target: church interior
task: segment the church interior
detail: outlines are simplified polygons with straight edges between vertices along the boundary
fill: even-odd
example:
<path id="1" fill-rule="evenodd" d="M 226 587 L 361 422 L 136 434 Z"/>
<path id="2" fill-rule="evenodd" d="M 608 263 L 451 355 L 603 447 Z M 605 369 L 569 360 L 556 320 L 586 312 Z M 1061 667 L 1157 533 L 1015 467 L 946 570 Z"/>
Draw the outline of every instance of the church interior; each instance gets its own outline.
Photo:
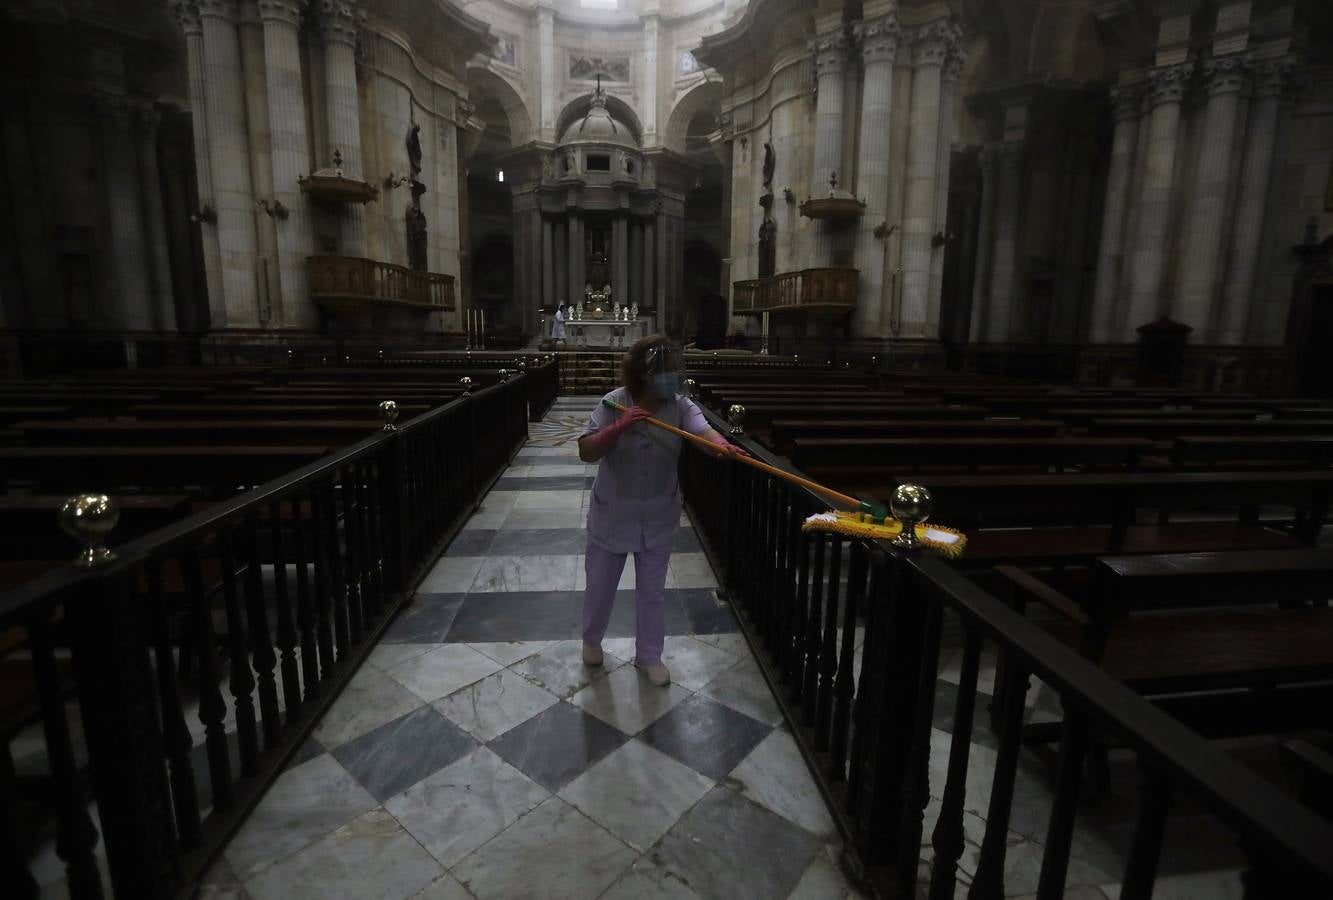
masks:
<path id="1" fill-rule="evenodd" d="M 1325 0 L 10 0 L 0 7 L 0 894 L 28 900 L 643 900 L 1316 900 L 1333 894 L 1333 364 L 1333 6 Z"/>

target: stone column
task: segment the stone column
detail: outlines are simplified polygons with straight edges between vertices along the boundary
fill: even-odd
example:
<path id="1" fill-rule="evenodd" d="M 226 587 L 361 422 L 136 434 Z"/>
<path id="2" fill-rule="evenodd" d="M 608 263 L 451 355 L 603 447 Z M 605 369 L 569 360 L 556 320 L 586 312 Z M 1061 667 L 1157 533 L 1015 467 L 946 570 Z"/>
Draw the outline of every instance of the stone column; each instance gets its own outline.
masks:
<path id="1" fill-rule="evenodd" d="M 623 215 L 619 215 L 612 222 L 612 282 L 613 290 L 612 303 L 625 303 L 628 293 L 629 278 L 628 247 L 628 219 Z"/>
<path id="2" fill-rule="evenodd" d="M 568 303 L 577 304 L 583 302 L 584 284 L 583 270 L 584 266 L 584 252 L 583 221 L 572 211 L 568 218 L 568 256 L 569 292 Z"/>
<path id="3" fill-rule="evenodd" d="M 203 37 L 207 123 L 212 186 L 215 198 L 226 327 L 258 327 L 256 280 L 257 235 L 254 218 L 255 200 L 252 189 L 243 79 L 234 0 L 199 0 Z"/>
<path id="4" fill-rule="evenodd" d="M 1246 62 L 1239 56 L 1212 58 L 1203 64 L 1202 74 L 1208 97 L 1200 143 L 1200 154 L 1194 173 L 1194 187 L 1185 229 L 1185 248 L 1182 258 L 1183 275 L 1180 289 L 1172 306 L 1172 318 L 1193 326 L 1202 337 L 1211 335 L 1216 287 L 1222 275 L 1220 257 L 1224 215 L 1231 172 L 1231 160 L 1240 95 L 1246 79 Z"/>
<path id="5" fill-rule="evenodd" d="M 643 229 L 644 233 L 643 244 L 642 277 L 643 285 L 640 307 L 656 309 L 657 294 L 656 289 L 656 271 L 655 264 L 657 244 L 655 222 L 653 218 L 649 218 L 644 222 Z"/>
<path id="6" fill-rule="evenodd" d="M 951 51 L 941 71 L 934 205 L 934 233 L 948 238 L 948 201 L 951 166 L 954 92 L 964 59 L 960 44 L 955 36 Z M 943 267 L 947 243 L 936 245 L 933 239 L 930 265 L 927 313 L 927 336 L 939 335 L 941 297 L 943 282 Z"/>
<path id="7" fill-rule="evenodd" d="M 325 94 L 330 152 L 341 152 L 343 170 L 346 175 L 358 178 L 362 177 L 362 163 L 355 51 L 358 25 L 365 15 L 353 0 L 321 0 L 319 24 L 324 50 Z M 342 251 L 347 256 L 364 256 L 366 252 L 364 211 L 359 204 L 345 204 L 342 209 Z"/>
<path id="8" fill-rule="evenodd" d="M 287 210 L 287 219 L 276 219 L 280 296 L 274 306 L 274 323 L 284 327 L 315 328 L 319 318 L 307 290 L 307 257 L 314 252 L 310 210 L 307 198 L 300 190 L 297 178 L 311 171 L 306 123 L 306 112 L 301 65 L 299 26 L 307 0 L 258 0 L 264 32 L 264 49 L 274 195 L 270 202 L 279 203 Z"/>
<path id="9" fill-rule="evenodd" d="M 1282 97 L 1290 82 L 1295 67 L 1289 59 L 1277 59 L 1260 64 L 1255 72 L 1253 95 L 1249 104 L 1243 161 L 1239 183 L 1239 196 L 1234 215 L 1230 262 L 1223 291 L 1222 311 L 1217 338 L 1219 343 L 1233 345 L 1246 341 L 1250 305 L 1253 299 L 1258 257 L 1262 246 L 1264 220 L 1269 197 L 1275 140 Z"/>
<path id="10" fill-rule="evenodd" d="M 914 36 L 914 66 L 912 84 L 903 225 L 903 279 L 900 324 L 900 333 L 905 337 L 936 337 L 929 330 L 929 298 L 932 249 L 931 238 L 935 231 L 935 185 L 938 162 L 939 123 L 942 67 L 950 52 L 954 33 L 951 23 L 940 21 L 921 27 Z"/>
<path id="11" fill-rule="evenodd" d="M 543 217 L 541 221 L 542 242 L 541 246 L 542 266 L 541 301 L 543 306 L 555 305 L 554 246 L 553 223 L 549 218 Z"/>
<path id="12" fill-rule="evenodd" d="M 623 303 L 629 304 L 638 303 L 642 306 L 643 226 L 639 220 L 632 220 L 629 227 L 629 253 L 628 294 L 620 300 Z"/>
<path id="13" fill-rule="evenodd" d="M 556 73 L 555 48 L 553 28 L 554 10 L 547 6 L 537 6 L 538 39 L 538 63 L 540 78 L 538 86 L 539 93 L 540 133 L 543 141 L 555 141 L 557 91 L 559 82 Z"/>
<path id="14" fill-rule="evenodd" d="M 1024 144 L 1018 141 L 1006 141 L 998 146 L 999 164 L 995 217 L 995 230 L 984 340 L 991 342 L 1007 342 L 1014 338 L 1012 308 L 1015 281 L 1021 207 L 1023 199 Z"/>
<path id="15" fill-rule="evenodd" d="M 846 184 L 845 174 L 837 171 L 841 164 L 843 119 L 844 67 L 846 63 L 848 44 L 845 34 L 839 31 L 819 36 L 808 43 L 814 55 L 818 81 L 816 112 L 815 160 L 810 195 L 814 197 L 833 195 L 837 184 Z M 819 219 L 815 224 L 814 247 L 811 266 L 826 267 L 832 265 L 833 241 L 831 223 Z"/>
<path id="16" fill-rule="evenodd" d="M 563 220 L 554 220 L 553 226 L 554 297 L 557 305 L 569 302 L 569 286 L 568 255 L 566 251 L 568 246 L 567 223 Z"/>
<path id="17" fill-rule="evenodd" d="M 176 0 L 173 7 L 185 37 L 186 57 L 197 194 L 200 208 L 217 209 L 212 184 L 206 101 L 206 81 L 202 26 L 197 5 L 189 0 Z M 214 327 L 221 327 L 227 322 L 217 229 L 210 223 L 199 221 L 202 255 L 210 323 Z"/>
<path id="18" fill-rule="evenodd" d="M 1122 339 L 1136 341 L 1138 327 L 1156 319 L 1159 311 L 1165 262 L 1167 231 L 1174 190 L 1174 172 L 1182 101 L 1193 69 L 1192 62 L 1156 68 L 1150 75 L 1150 105 L 1149 133 L 1132 254 L 1129 258 L 1129 281 L 1127 314 L 1120 322 Z"/>
<path id="19" fill-rule="evenodd" d="M 902 31 L 895 16 L 887 16 L 876 20 L 856 24 L 855 35 L 860 44 L 864 72 L 861 105 L 857 169 L 857 194 L 866 204 L 857 235 L 858 298 L 854 326 L 855 333 L 862 337 L 882 337 L 880 325 L 889 318 L 885 308 L 889 300 L 884 288 L 885 241 L 874 234 L 876 229 L 887 229 L 888 201 L 890 121 L 892 108 L 894 64 Z"/>
<path id="20" fill-rule="evenodd" d="M 113 270 L 118 301 L 116 327 L 129 331 L 149 331 L 153 326 L 152 301 L 139 172 L 133 129 L 134 105 L 122 96 L 107 96 L 99 99 L 99 108 L 107 206 L 109 215 Z"/>
<path id="21" fill-rule="evenodd" d="M 1104 206 L 1089 335 L 1090 343 L 1105 343 L 1120 335 L 1116 320 L 1117 302 L 1121 280 L 1121 267 L 1126 237 L 1125 226 L 1129 205 L 1129 192 L 1133 173 L 1135 152 L 1138 144 L 1139 118 L 1142 99 L 1140 85 L 1115 87 L 1111 91 L 1111 102 L 1115 121 Z"/>
<path id="22" fill-rule="evenodd" d="M 157 136 L 161 115 L 155 108 L 143 107 L 138 110 L 139 142 L 138 156 L 144 221 L 146 229 L 148 268 L 152 290 L 155 329 L 165 332 L 175 332 L 177 328 L 174 291 L 157 144 Z"/>
<path id="23" fill-rule="evenodd" d="M 969 328 L 969 340 L 973 343 L 989 340 L 988 325 L 991 268 L 995 236 L 998 146 L 991 142 L 982 147 L 979 159 L 981 173 L 980 210 L 977 239 L 977 251 L 973 284 L 973 294 Z"/>
<path id="24" fill-rule="evenodd" d="M 642 143 L 645 147 L 657 145 L 657 128 L 658 98 L 657 94 L 659 62 L 659 17 L 656 13 L 643 16 L 643 49 L 641 79 L 642 110 L 644 135 Z"/>

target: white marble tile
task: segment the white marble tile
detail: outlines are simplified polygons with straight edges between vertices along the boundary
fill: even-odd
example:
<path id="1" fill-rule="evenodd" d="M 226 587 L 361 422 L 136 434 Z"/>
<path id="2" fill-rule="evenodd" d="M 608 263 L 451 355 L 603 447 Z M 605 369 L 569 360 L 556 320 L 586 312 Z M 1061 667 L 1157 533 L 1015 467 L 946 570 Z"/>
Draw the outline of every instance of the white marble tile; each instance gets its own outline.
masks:
<path id="1" fill-rule="evenodd" d="M 471 855 L 455 868 L 453 874 L 480 900 L 509 900 L 513 898 L 533 896 L 534 886 L 539 885 L 542 900 L 587 900 L 598 896 L 615 882 L 635 860 L 636 854 L 620 841 L 585 817 L 576 809 L 557 797 L 552 797 Z"/>
<path id="2" fill-rule="evenodd" d="M 447 556 L 441 558 L 432 568 L 417 588 L 417 593 L 465 593 L 470 589 L 482 565 L 487 561 L 485 557 L 453 557 Z"/>
<path id="3" fill-rule="evenodd" d="M 627 661 L 604 651 L 604 662 L 602 666 L 593 667 L 585 665 L 582 660 L 582 643 L 579 639 L 555 643 L 539 653 L 513 664 L 510 668 L 559 697 L 568 697 L 592 682 L 625 665 Z"/>
<path id="4" fill-rule="evenodd" d="M 559 477 L 582 476 L 587 474 L 588 466 L 578 462 L 570 464 L 552 465 L 538 465 L 530 466 L 525 477 L 537 479 L 551 477 Z"/>
<path id="5" fill-rule="evenodd" d="M 752 657 L 743 660 L 711 681 L 701 689 L 701 693 L 737 711 L 774 726 L 782 721 L 782 714 L 757 664 Z"/>
<path id="6" fill-rule="evenodd" d="M 625 638 L 607 638 L 603 640 L 601 645 L 604 653 L 610 654 L 627 661 L 632 661 L 636 652 L 636 638 L 629 637 Z"/>
<path id="7" fill-rule="evenodd" d="M 417 893 L 442 875 L 444 869 L 384 810 L 375 808 L 247 881 L 246 890 L 256 900 L 398 900 Z"/>
<path id="8" fill-rule="evenodd" d="M 274 782 L 228 845 L 225 852 L 226 859 L 240 879 L 248 879 L 272 863 L 308 845 L 375 807 L 377 802 L 332 756 L 325 754 L 286 771 Z"/>
<path id="9" fill-rule="evenodd" d="M 583 528 L 586 524 L 587 515 L 585 511 L 576 507 L 556 509 L 513 509 L 504 517 L 501 528 L 506 529 L 573 528 Z"/>
<path id="10" fill-rule="evenodd" d="M 491 674 L 501 668 L 499 663 L 463 644 L 445 644 L 425 654 L 415 657 L 388 670 L 387 674 L 423 700 L 430 702 L 448 695 Z"/>
<path id="11" fill-rule="evenodd" d="M 787 900 L 864 900 L 865 896 L 851 885 L 837 864 L 837 849 L 827 846 L 814 857 L 800 880 L 789 896 Z"/>
<path id="12" fill-rule="evenodd" d="M 529 463 L 520 463 L 509 466 L 504 472 L 501 477 L 521 478 L 530 477 L 532 468 L 546 468 L 543 466 L 533 466 Z"/>
<path id="13" fill-rule="evenodd" d="M 644 852 L 673 825 L 681 816 L 714 786 L 711 780 L 658 751 L 637 740 L 631 740 L 592 767 L 560 791 L 559 795 L 639 852 Z"/>
<path id="14" fill-rule="evenodd" d="M 493 530 L 502 527 L 511 510 L 503 509 L 488 509 L 474 513 L 463 526 L 464 530 L 486 529 Z"/>
<path id="15" fill-rule="evenodd" d="M 382 669 L 386 669 L 412 658 L 438 648 L 441 644 L 429 643 L 383 643 L 373 647 L 368 658 L 370 663 Z"/>
<path id="16" fill-rule="evenodd" d="M 1110 887 L 1104 888 L 1084 886 L 1078 887 L 1066 887 L 1063 894 L 1063 900 L 1109 900 L 1116 900 L 1119 895 L 1119 887 L 1115 885 L 1113 893 Z M 1015 895 L 1009 900 L 1036 900 L 1036 893 Z M 1163 895 L 1156 890 L 1153 894 L 1154 900 L 1164 900 Z M 1198 900 L 1202 900 L 1206 897 L 1210 900 L 1217 895 L 1209 894 L 1198 895 Z"/>
<path id="17" fill-rule="evenodd" d="M 681 553 L 673 554 L 670 561 L 670 569 L 676 587 L 684 589 L 697 588 L 714 588 L 719 585 L 705 555 L 701 552 L 695 553 Z"/>
<path id="18" fill-rule="evenodd" d="M 831 838 L 834 833 L 834 825 L 823 799 L 791 735 L 782 730 L 774 730 L 732 771 L 728 785 L 743 795 L 822 838 Z"/>
<path id="19" fill-rule="evenodd" d="M 478 642 L 467 645 L 505 666 L 512 664 L 537 653 L 554 643 L 553 641 L 513 641 L 509 642 Z"/>
<path id="20" fill-rule="evenodd" d="M 313 735 L 325 748 L 332 749 L 375 728 L 412 711 L 422 705 L 422 700 L 375 666 L 364 666 L 354 674 L 340 695 L 314 728 Z"/>
<path id="21" fill-rule="evenodd" d="M 581 509 L 581 499 L 584 492 L 580 490 L 524 490 L 518 492 L 518 496 L 514 506 L 514 510 L 555 509 Z"/>
<path id="22" fill-rule="evenodd" d="M 681 879 L 657 866 L 645 856 L 635 863 L 599 900 L 700 900 L 699 895 L 690 889 Z"/>
<path id="23" fill-rule="evenodd" d="M 654 685 L 634 666 L 628 665 L 619 668 L 602 678 L 596 679 L 573 695 L 570 702 L 625 733 L 631 735 L 637 734 L 658 718 L 689 696 L 690 692 L 675 684 L 663 688 Z"/>
<path id="24" fill-rule="evenodd" d="M 722 634 L 694 635 L 695 639 L 725 651 L 740 659 L 751 658 L 751 653 L 748 643 L 743 635 L 736 633 L 720 633 Z"/>
<path id="25" fill-rule="evenodd" d="M 978 663 L 977 690 L 982 693 L 993 695 L 997 661 L 996 648 L 989 644 L 983 646 Z M 939 674 L 939 679 L 955 684 L 959 684 L 963 658 L 963 650 L 959 648 L 950 654 Z"/>
<path id="26" fill-rule="evenodd" d="M 411 898 L 411 900 L 472 900 L 472 896 L 452 875 L 446 874 Z"/>
<path id="27" fill-rule="evenodd" d="M 692 691 L 697 691 L 737 664 L 735 656 L 709 644 L 688 636 L 669 636 L 665 639 L 663 660 L 670 668 L 673 683 L 680 685 Z"/>
<path id="28" fill-rule="evenodd" d="M 511 670 L 503 669 L 434 703 L 434 708 L 483 742 L 487 742 L 517 726 L 558 701 L 554 695 Z"/>
<path id="29" fill-rule="evenodd" d="M 577 555 L 554 556 L 493 556 L 483 560 L 471 589 L 473 593 L 532 591 L 569 591 L 581 589 L 584 575 L 582 557 Z"/>
<path id="30" fill-rule="evenodd" d="M 460 760 L 428 777 L 385 803 L 385 808 L 440 862 L 450 868 L 550 796 L 548 792 L 487 748 L 482 747 Z"/>

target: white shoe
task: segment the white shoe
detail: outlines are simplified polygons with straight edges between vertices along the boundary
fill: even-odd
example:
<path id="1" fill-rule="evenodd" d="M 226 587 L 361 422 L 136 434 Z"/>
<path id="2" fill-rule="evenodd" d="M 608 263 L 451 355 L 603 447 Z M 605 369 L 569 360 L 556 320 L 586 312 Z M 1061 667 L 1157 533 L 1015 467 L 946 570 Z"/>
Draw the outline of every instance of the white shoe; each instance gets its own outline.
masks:
<path id="1" fill-rule="evenodd" d="M 591 644 L 584 642 L 582 650 L 582 656 L 584 664 L 590 666 L 602 666 L 604 659 L 604 655 L 600 645 Z"/>
<path id="2" fill-rule="evenodd" d="M 669 669 L 662 663 L 658 663 L 647 665 L 637 664 L 639 669 L 643 672 L 651 683 L 656 686 L 663 687 L 669 685 L 671 681 L 671 677 Z"/>

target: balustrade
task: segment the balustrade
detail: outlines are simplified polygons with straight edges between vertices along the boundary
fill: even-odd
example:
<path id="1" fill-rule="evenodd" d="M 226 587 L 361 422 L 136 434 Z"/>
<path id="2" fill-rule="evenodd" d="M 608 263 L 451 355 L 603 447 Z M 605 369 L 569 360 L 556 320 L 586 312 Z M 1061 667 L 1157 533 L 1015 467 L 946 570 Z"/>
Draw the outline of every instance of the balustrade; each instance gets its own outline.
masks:
<path id="1" fill-rule="evenodd" d="M 754 313 L 779 310 L 832 308 L 838 310 L 856 306 L 858 270 L 843 268 L 812 268 L 798 271 L 778 274 L 773 277 L 734 282 L 733 287 L 733 310 L 737 313 Z"/>
<path id="2" fill-rule="evenodd" d="M 358 257 L 330 256 L 313 256 L 308 258 L 308 279 L 312 298 L 317 302 L 345 303 L 350 302 L 393 304 L 431 310 L 453 310 L 455 305 L 455 288 L 453 275 L 419 271 L 396 265 Z"/>

